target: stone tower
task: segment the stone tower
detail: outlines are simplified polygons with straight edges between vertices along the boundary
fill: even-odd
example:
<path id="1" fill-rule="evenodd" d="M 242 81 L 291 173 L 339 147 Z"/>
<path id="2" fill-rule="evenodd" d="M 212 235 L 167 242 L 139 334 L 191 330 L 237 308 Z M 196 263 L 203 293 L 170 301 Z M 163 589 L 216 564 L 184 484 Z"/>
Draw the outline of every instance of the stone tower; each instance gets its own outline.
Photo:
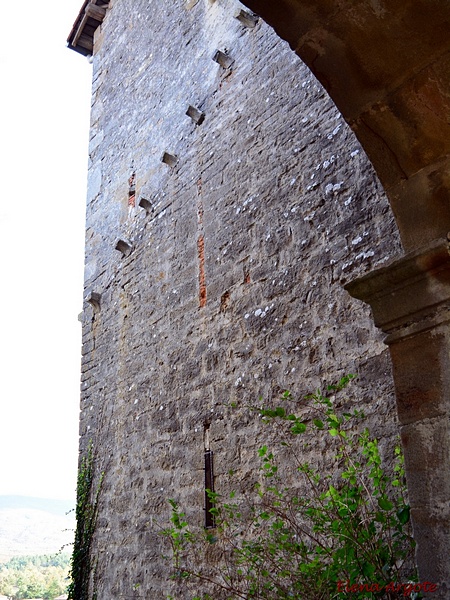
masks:
<path id="1" fill-rule="evenodd" d="M 98 473 L 104 473 L 94 545 L 96 560 L 95 586 L 99 598 L 163 598 L 168 586 L 158 527 L 169 517 L 168 497 L 178 498 L 194 520 L 204 519 L 204 450 L 214 450 L 215 486 L 220 489 L 221 477 L 232 465 L 244 480 L 252 476 L 260 435 L 258 424 L 245 409 L 229 413 L 227 403 L 252 404 L 261 396 L 269 401 L 287 388 L 298 397 L 349 372 L 359 374 L 353 393 L 376 425 L 376 432 L 386 445 L 397 430 L 393 386 L 388 352 L 366 306 L 351 297 L 342 286 L 401 255 L 401 243 L 388 201 L 361 146 L 317 80 L 273 30 L 235 0 L 114 0 L 85 2 L 68 41 L 71 47 L 94 58 L 87 208 L 81 415 L 81 454 L 92 443 Z"/>

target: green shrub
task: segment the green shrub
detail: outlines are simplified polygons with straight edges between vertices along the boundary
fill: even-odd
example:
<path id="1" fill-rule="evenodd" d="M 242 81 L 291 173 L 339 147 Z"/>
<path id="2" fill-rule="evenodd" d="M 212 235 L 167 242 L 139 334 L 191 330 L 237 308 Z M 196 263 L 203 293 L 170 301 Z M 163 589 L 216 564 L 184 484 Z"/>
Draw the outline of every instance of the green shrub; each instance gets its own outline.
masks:
<path id="1" fill-rule="evenodd" d="M 209 491 L 217 526 L 215 530 L 204 530 L 190 526 L 177 502 L 171 498 L 171 526 L 163 531 L 170 541 L 174 568 L 173 576 L 182 586 L 180 597 L 196 600 L 243 599 L 322 600 L 348 598 L 348 586 L 353 585 L 351 597 L 355 599 L 404 597 L 405 588 L 394 588 L 391 582 L 417 581 L 413 558 L 414 542 L 411 532 L 402 454 L 397 444 L 390 467 L 382 465 L 377 439 L 371 437 L 367 428 L 362 429 L 364 415 L 356 410 L 347 412 L 337 407 L 349 404 L 340 397 L 353 376 L 346 376 L 336 385 L 328 387 L 330 398 L 318 391 L 297 404 L 288 391 L 284 393 L 279 405 L 258 410 L 274 449 L 265 444 L 258 451 L 262 481 L 249 491 L 231 492 L 227 498 Z M 325 439 L 327 443 L 327 465 L 331 454 L 334 458 L 328 472 L 303 462 L 304 451 Z"/>

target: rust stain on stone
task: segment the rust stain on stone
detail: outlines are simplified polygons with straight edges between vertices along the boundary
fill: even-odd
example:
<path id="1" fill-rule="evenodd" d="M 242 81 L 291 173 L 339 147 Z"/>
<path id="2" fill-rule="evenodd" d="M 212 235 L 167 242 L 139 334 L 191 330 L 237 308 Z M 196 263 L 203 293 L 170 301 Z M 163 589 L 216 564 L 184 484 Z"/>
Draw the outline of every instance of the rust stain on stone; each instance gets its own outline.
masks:
<path id="1" fill-rule="evenodd" d="M 206 305 L 207 295 L 205 275 L 205 263 L 204 240 L 204 236 L 200 235 L 197 242 L 198 251 L 199 267 L 199 301 L 200 309 Z"/>
<path id="2" fill-rule="evenodd" d="M 229 304 L 230 298 L 230 292 L 227 290 L 222 294 L 221 299 L 220 310 L 221 312 L 225 312 L 227 309 Z"/>
<path id="3" fill-rule="evenodd" d="M 131 207 L 135 208 L 135 198 L 136 180 L 136 176 L 135 172 L 133 172 L 128 180 L 129 187 L 128 198 L 128 206 Z"/>

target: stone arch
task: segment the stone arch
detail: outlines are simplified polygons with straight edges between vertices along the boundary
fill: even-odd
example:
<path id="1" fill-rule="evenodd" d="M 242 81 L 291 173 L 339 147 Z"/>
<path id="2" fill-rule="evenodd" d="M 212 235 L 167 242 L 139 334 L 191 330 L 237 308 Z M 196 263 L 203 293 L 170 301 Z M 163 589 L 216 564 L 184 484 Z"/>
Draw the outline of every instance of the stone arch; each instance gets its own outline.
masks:
<path id="1" fill-rule="evenodd" d="M 371 304 L 375 323 L 386 333 L 392 361 L 417 551 L 420 578 L 438 584 L 434 598 L 448 598 L 450 575 L 450 470 L 450 263 L 447 239 L 450 221 L 450 4 L 442 0 L 260 0 L 243 0 L 244 4 L 270 24 L 301 58 L 323 85 L 360 141 L 375 169 L 390 201 L 406 253 L 405 257 L 346 286 L 350 294 Z"/>
<path id="2" fill-rule="evenodd" d="M 391 203 L 406 252 L 446 235 L 450 228 L 450 35 L 450 4 L 442 0 L 372 0 L 368 1 L 338 0 L 243 0 L 245 4 L 273 26 L 281 38 L 285 39 L 321 82 L 359 139 L 376 170 Z"/>

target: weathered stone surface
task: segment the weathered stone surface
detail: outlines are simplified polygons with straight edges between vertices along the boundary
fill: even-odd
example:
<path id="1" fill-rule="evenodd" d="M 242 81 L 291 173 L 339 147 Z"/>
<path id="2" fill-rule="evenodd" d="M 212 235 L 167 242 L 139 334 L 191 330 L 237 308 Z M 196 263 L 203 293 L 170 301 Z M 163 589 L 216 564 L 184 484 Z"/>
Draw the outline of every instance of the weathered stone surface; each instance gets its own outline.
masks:
<path id="1" fill-rule="evenodd" d="M 216 489 L 231 465 L 246 482 L 257 478 L 255 453 L 262 441 L 257 421 L 243 408 L 233 412 L 223 406 L 230 402 L 253 403 L 261 396 L 269 400 L 288 387 L 298 397 L 348 372 L 360 373 L 355 393 L 386 448 L 396 431 L 392 381 L 387 353 L 367 308 L 344 292 L 341 284 L 400 254 L 400 241 L 387 200 L 359 143 L 317 81 L 284 42 L 261 20 L 251 29 L 235 18 L 242 6 L 233 1 L 188 3 L 178 0 L 149 3 L 142 0 L 114 0 L 96 34 L 93 84 L 85 286 L 102 296 L 99 311 L 86 302 L 83 323 L 83 374 L 80 430 L 82 451 L 92 439 L 98 473 L 105 471 L 95 543 L 97 598 L 162 598 L 169 586 L 158 527 L 168 519 L 167 497 L 177 497 L 193 519 L 202 522 L 204 425 L 209 424 L 210 446 L 215 453 Z M 129 180 L 135 174 L 135 196 L 151 201 L 152 211 L 129 203 Z M 225 69 L 211 59 L 217 49 L 230 54 L 234 63 Z M 197 125 L 185 112 L 189 105 L 204 113 L 204 121 Z M 118 240 L 128 240 L 133 250 L 125 256 L 114 248 Z M 160 160 L 166 150 L 179 159 L 172 167 Z M 319 462 L 326 449 L 320 440 L 314 454 Z"/>

